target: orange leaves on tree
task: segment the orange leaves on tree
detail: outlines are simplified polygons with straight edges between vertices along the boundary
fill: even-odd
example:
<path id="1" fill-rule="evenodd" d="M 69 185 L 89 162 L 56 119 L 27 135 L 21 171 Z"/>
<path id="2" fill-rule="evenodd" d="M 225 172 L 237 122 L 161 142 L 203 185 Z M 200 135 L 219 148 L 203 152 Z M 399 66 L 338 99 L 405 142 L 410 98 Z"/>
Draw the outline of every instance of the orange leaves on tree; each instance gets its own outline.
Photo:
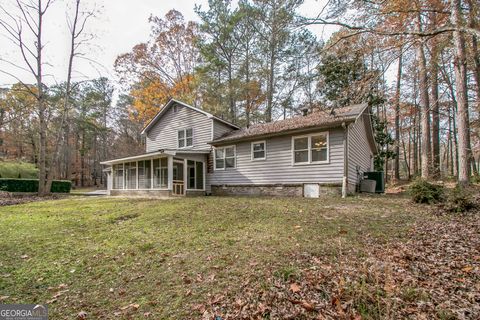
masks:
<path id="1" fill-rule="evenodd" d="M 168 101 L 170 98 L 174 97 L 186 102 L 192 102 L 195 98 L 195 77 L 188 75 L 177 81 L 172 85 L 166 84 L 160 80 L 146 81 L 141 82 L 135 86 L 129 94 L 135 99 L 130 110 L 130 116 L 134 119 L 144 124 L 148 123 Z"/>

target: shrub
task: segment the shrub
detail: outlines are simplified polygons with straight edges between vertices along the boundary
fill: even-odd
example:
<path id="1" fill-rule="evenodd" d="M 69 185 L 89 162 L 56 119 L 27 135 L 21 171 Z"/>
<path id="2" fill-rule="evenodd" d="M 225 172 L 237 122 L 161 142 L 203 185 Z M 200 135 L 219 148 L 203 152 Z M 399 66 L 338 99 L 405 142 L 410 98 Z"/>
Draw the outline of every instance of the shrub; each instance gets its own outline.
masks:
<path id="1" fill-rule="evenodd" d="M 38 192 L 38 187 L 39 183 L 38 179 L 12 179 L 0 178 L 0 190 L 10 192 Z M 69 193 L 71 189 L 71 181 L 59 180 L 52 181 L 51 192 L 54 193 Z"/>
<path id="2" fill-rule="evenodd" d="M 38 179 L 38 170 L 34 164 L 23 162 L 4 161 L 0 161 L 0 178 L 27 179 Z"/>
<path id="3" fill-rule="evenodd" d="M 457 185 L 455 188 L 448 192 L 448 195 L 445 203 L 443 207 L 447 212 L 454 213 L 464 213 L 476 207 L 476 204 L 470 192 L 467 190 Z"/>
<path id="4" fill-rule="evenodd" d="M 412 198 L 413 201 L 417 203 L 422 203 L 431 204 L 439 202 L 442 200 L 443 192 L 443 187 L 440 185 L 433 184 L 421 178 L 417 178 L 408 188 L 408 192 Z"/>

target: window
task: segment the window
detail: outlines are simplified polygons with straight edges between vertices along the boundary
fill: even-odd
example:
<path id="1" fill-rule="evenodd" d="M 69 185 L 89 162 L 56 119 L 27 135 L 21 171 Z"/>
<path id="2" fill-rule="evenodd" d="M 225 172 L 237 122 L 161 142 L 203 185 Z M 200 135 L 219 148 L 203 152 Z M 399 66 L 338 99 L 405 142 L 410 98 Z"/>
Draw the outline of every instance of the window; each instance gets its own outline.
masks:
<path id="1" fill-rule="evenodd" d="M 160 188 L 167 188 L 168 186 L 168 165 L 167 158 L 163 158 L 159 159 L 154 159 L 153 162 L 153 188 L 159 189 Z"/>
<path id="2" fill-rule="evenodd" d="M 307 163 L 309 162 L 308 149 L 308 143 L 309 137 L 303 137 L 299 138 L 294 138 L 294 163 Z"/>
<path id="3" fill-rule="evenodd" d="M 310 146 L 311 150 L 311 162 L 323 162 L 327 161 L 327 138 L 326 134 L 322 134 L 320 135 L 311 136 L 310 138 L 311 144 Z"/>
<path id="4" fill-rule="evenodd" d="M 293 164 L 323 163 L 328 162 L 328 133 L 321 133 L 319 134 L 314 134 L 307 136 L 297 137 L 293 137 Z"/>
<path id="5" fill-rule="evenodd" d="M 188 160 L 187 163 L 187 188 L 190 189 L 197 189 L 201 190 L 204 189 L 203 182 L 203 163 L 198 161 Z"/>
<path id="6" fill-rule="evenodd" d="M 266 142 L 264 141 L 261 141 L 257 142 L 252 142 L 251 147 L 252 160 L 265 160 L 266 158 Z"/>
<path id="7" fill-rule="evenodd" d="M 178 147 L 180 148 L 189 147 L 193 145 L 193 132 L 192 128 L 188 128 L 190 129 L 186 129 L 178 130 Z"/>
<path id="8" fill-rule="evenodd" d="M 215 169 L 235 168 L 235 148 L 234 146 L 230 146 L 228 147 L 216 148 L 215 151 Z"/>

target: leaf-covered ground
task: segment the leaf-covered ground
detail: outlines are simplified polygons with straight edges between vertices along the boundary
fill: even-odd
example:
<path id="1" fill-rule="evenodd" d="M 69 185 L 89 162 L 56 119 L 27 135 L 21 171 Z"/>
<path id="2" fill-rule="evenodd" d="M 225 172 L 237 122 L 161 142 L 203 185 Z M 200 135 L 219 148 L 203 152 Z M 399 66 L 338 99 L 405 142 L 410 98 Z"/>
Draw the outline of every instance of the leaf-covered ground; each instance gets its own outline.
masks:
<path id="1" fill-rule="evenodd" d="M 48 303 L 52 319 L 84 318 L 89 319 L 147 318 L 160 319 L 211 319 L 215 316 L 231 319 L 392 319 L 398 318 L 437 319 L 480 319 L 480 224 L 477 213 L 467 216 L 437 216 L 428 212 L 427 207 L 415 205 L 400 196 L 363 197 L 318 199 L 229 198 L 206 197 L 169 200 L 152 200 L 109 198 L 73 198 L 0 207 L 0 303 Z"/>

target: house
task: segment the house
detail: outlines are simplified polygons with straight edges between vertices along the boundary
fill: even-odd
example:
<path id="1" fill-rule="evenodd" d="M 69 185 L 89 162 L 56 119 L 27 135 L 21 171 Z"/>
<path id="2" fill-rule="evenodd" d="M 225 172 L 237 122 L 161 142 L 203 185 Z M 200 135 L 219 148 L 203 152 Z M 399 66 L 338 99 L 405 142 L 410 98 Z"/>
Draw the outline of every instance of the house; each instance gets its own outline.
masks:
<path id="1" fill-rule="evenodd" d="M 229 195 L 252 194 L 302 196 L 315 197 L 326 193 L 355 192 L 363 173 L 372 169 L 376 149 L 368 106 L 363 104 L 339 108 L 331 112 L 316 112 L 283 120 L 241 128 L 209 113 L 179 101 L 171 99 L 141 132 L 146 136 L 146 152 L 141 155 L 101 162 L 107 166 L 109 195 L 136 195 L 159 196 L 184 195 Z"/>

